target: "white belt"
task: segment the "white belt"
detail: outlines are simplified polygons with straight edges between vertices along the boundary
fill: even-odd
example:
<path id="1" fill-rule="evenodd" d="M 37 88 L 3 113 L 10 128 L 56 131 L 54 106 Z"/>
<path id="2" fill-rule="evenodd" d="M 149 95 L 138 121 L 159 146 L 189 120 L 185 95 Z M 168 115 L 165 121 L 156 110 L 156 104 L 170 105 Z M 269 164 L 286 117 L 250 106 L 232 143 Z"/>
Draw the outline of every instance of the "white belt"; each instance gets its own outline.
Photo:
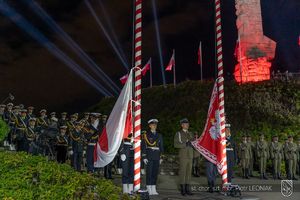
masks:
<path id="1" fill-rule="evenodd" d="M 235 150 L 232 148 L 226 148 L 226 150 L 231 151 Z"/>
<path id="2" fill-rule="evenodd" d="M 128 142 L 124 142 L 124 144 L 128 145 L 132 145 L 132 143 Z"/>
<path id="3" fill-rule="evenodd" d="M 95 146 L 97 144 L 95 143 L 88 143 L 88 145 L 92 145 Z"/>
<path id="4" fill-rule="evenodd" d="M 147 149 L 158 150 L 159 150 L 159 147 L 147 147 Z"/>

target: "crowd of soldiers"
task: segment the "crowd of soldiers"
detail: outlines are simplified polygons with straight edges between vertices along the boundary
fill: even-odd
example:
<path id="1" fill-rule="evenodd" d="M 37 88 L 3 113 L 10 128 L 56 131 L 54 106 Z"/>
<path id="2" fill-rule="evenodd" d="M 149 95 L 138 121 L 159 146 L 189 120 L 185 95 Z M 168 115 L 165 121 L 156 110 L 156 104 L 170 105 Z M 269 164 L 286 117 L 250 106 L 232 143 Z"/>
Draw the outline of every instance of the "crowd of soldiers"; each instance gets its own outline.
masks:
<path id="1" fill-rule="evenodd" d="M 13 150 L 20 151 L 24 151 L 34 155 L 44 155 L 51 159 L 55 159 L 60 163 L 64 163 L 69 159 L 73 168 L 78 171 L 82 171 L 85 166 L 88 173 L 94 173 L 97 169 L 94 168 L 94 149 L 99 137 L 107 121 L 107 116 L 99 113 L 85 113 L 81 119 L 78 113 L 69 115 L 64 111 L 58 119 L 55 112 L 50 113 L 49 118 L 47 115 L 47 110 L 43 109 L 39 111 L 39 116 L 36 117 L 34 113 L 34 107 L 30 106 L 26 110 L 23 105 L 15 106 L 11 102 L 6 105 L 0 105 L 0 114 L 2 118 L 10 127 L 10 131 L 3 144 Z M 226 124 L 226 144 L 227 160 L 228 182 L 232 182 L 235 166 L 241 166 L 243 178 L 248 179 L 253 176 L 253 165 L 258 162 L 260 177 L 262 179 L 267 179 L 266 171 L 268 159 L 272 160 L 273 174 L 273 179 L 282 179 L 281 170 L 283 160 L 288 179 L 297 180 L 296 175 L 297 166 L 299 171 L 300 161 L 299 157 L 300 145 L 300 139 L 297 144 L 293 142 L 293 136 L 289 135 L 284 144 L 281 144 L 278 140 L 278 136 L 274 135 L 270 143 L 266 142 L 263 133 L 257 142 L 253 142 L 250 135 L 243 135 L 240 143 L 236 144 L 231 136 L 230 128 L 230 124 Z M 174 147 L 178 149 L 179 155 L 179 179 L 181 195 L 193 195 L 190 188 L 191 176 L 199 177 L 199 173 L 200 153 L 196 151 L 191 143 L 197 139 L 199 134 L 189 131 L 189 120 L 185 118 L 180 121 L 181 129 L 174 135 Z M 146 170 L 146 187 L 150 195 L 158 195 L 156 188 L 160 165 L 162 161 L 163 145 L 163 140 L 162 135 L 157 132 L 158 119 L 150 119 L 148 122 L 148 130 L 143 132 L 142 137 L 142 172 Z M 123 193 L 133 193 L 134 164 L 134 157 L 133 138 L 131 133 L 128 137 L 124 138 L 118 153 L 113 162 L 104 167 L 104 176 L 108 179 L 112 179 L 112 169 L 114 165 L 116 173 L 122 174 Z M 217 174 L 217 167 L 206 159 L 205 165 L 206 167 L 206 174 L 209 188 L 209 192 L 213 192 L 214 187 Z"/>

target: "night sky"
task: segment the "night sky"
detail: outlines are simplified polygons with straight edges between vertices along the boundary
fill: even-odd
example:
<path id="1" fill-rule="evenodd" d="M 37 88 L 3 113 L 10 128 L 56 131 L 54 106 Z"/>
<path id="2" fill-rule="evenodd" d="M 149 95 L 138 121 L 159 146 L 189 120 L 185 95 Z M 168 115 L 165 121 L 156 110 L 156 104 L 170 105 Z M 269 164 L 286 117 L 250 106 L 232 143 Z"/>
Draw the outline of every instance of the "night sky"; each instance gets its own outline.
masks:
<path id="1" fill-rule="evenodd" d="M 80 111 L 99 101 L 103 96 L 51 54 L 44 48 L 4 16 L 0 14 L 0 100 L 5 98 L 11 92 L 16 98 L 15 103 L 23 103 L 27 105 L 33 105 L 39 108 L 45 107 L 51 110 L 64 111 Z M 203 58 L 204 78 L 213 79 L 215 75 L 214 36 L 214 0 L 159 0 L 157 1 L 161 42 L 164 65 L 168 63 L 174 47 L 176 51 L 176 68 L 178 82 L 186 80 L 200 80 L 200 71 L 197 62 L 197 50 L 200 40 L 203 44 Z M 120 87 L 119 78 L 127 73 L 89 11 L 82 0 L 38 0 L 40 4 L 54 19 L 82 48 Z M 262 0 L 263 9 L 264 29 L 268 36 L 279 42 L 273 69 L 288 69 L 299 70 L 299 48 L 297 44 L 300 24 L 299 15 L 300 6 L 298 0 L 283 1 L 279 0 Z M 102 0 L 121 45 L 126 55 L 126 60 L 131 64 L 132 40 L 132 1 L 118 0 Z M 154 85 L 162 84 L 162 80 L 151 4 L 151 0 L 144 0 L 143 11 L 143 64 L 151 57 L 153 61 Z M 231 74 L 236 62 L 233 55 L 237 33 L 235 22 L 235 9 L 234 0 L 223 0 L 222 8 L 224 56 L 225 74 Z M 11 1 L 7 2 L 39 29 L 53 42 L 79 64 L 84 65 L 70 50 L 62 41 L 58 35 L 54 33 L 20 0 Z M 102 21 L 105 22 L 98 0 L 89 0 Z M 166 73 L 167 83 L 172 83 L 172 73 Z M 145 76 L 144 87 L 148 86 L 149 77 Z M 273 17 L 275 12 L 277 17 Z M 108 24 L 104 25 L 108 29 Z"/>

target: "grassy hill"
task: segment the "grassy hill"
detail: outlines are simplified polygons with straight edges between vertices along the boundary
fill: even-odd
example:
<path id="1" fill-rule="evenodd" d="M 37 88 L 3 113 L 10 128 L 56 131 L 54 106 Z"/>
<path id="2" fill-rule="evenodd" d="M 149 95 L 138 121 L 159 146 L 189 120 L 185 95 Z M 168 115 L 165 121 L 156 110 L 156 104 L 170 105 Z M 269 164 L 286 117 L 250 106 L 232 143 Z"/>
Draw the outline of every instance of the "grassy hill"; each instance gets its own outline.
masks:
<path id="1" fill-rule="evenodd" d="M 227 120 L 231 124 L 233 136 L 239 139 L 240 134 L 252 134 L 255 139 L 258 134 L 262 133 L 266 134 L 269 140 L 273 134 L 279 134 L 281 141 L 289 134 L 298 135 L 300 131 L 300 84 L 269 81 L 257 83 L 240 85 L 230 82 L 225 82 L 225 109 Z M 180 128 L 179 121 L 181 118 L 186 117 L 191 121 L 191 130 L 201 133 L 205 124 L 208 107 L 213 85 L 213 82 L 187 81 L 180 84 L 175 88 L 171 85 L 166 88 L 160 86 L 144 89 L 142 95 L 142 117 L 143 129 L 147 129 L 147 120 L 154 117 L 159 119 L 159 131 L 163 134 L 166 151 L 171 154 L 175 151 L 173 147 L 173 137 L 176 131 Z M 116 98 L 106 98 L 90 109 L 95 110 L 100 112 L 109 114 L 115 102 Z"/>

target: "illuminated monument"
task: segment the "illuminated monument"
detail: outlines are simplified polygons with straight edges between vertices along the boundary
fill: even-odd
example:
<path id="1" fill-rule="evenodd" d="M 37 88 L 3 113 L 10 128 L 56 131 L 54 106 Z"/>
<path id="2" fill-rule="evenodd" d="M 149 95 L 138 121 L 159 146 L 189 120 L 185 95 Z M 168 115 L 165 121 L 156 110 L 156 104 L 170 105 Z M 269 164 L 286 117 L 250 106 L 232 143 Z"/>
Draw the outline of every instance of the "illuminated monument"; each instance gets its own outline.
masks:
<path id="1" fill-rule="evenodd" d="M 236 81 L 240 83 L 251 82 L 255 82 L 270 79 L 270 75 L 271 61 L 274 57 L 275 53 L 276 43 L 269 38 L 263 35 L 261 8 L 260 0 L 235 0 L 236 6 L 236 13 L 237 17 L 236 24 L 238 31 L 240 41 L 237 45 L 235 54 L 237 59 L 238 63 L 235 67 L 234 72 L 234 76 Z"/>

